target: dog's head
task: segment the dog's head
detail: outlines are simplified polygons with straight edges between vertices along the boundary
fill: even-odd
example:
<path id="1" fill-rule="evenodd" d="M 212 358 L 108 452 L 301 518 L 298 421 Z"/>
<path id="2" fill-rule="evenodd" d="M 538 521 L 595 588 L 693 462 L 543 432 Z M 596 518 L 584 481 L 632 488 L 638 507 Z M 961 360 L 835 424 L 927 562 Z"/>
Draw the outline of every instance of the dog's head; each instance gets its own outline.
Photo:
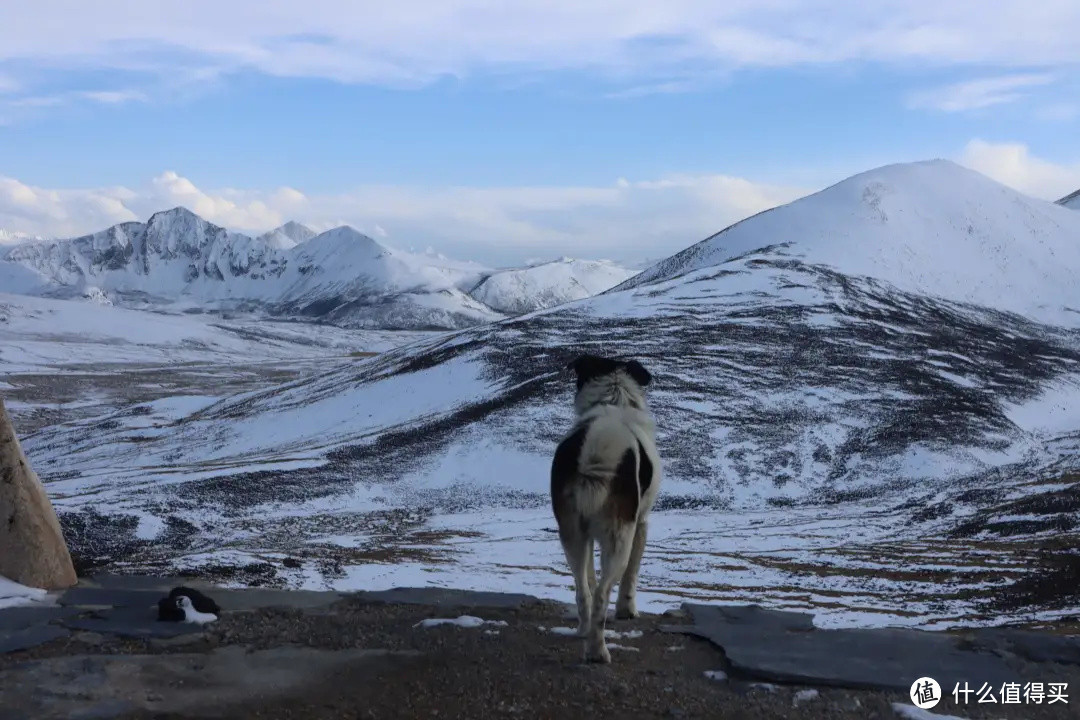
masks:
<path id="1" fill-rule="evenodd" d="M 591 381 L 596 379 L 614 375 L 621 370 L 641 388 L 645 387 L 652 381 L 652 376 L 641 363 L 635 360 L 624 361 L 588 354 L 584 354 L 573 360 L 567 367 L 573 370 L 576 376 L 576 385 L 579 392 Z"/>

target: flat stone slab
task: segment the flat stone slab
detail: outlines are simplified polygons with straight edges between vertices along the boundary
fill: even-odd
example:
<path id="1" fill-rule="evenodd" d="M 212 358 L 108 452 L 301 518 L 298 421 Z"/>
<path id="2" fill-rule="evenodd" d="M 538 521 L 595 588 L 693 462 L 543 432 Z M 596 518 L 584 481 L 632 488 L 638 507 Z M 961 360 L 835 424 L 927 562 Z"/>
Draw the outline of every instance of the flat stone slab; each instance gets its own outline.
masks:
<path id="1" fill-rule="evenodd" d="M 217 602 L 224 611 L 240 612 L 272 607 L 314 609 L 326 607 L 347 597 L 373 603 L 380 602 L 450 607 L 513 608 L 548 602 L 527 594 L 472 591 L 432 587 L 398 588 L 382 591 L 359 591 L 351 592 L 288 590 L 261 588 L 221 589 L 201 580 L 177 577 L 99 575 L 81 580 L 78 586 L 65 592 L 58 601 L 63 605 L 91 607 L 114 606 L 137 607 L 153 605 L 175 587 L 183 585 L 201 590 Z"/>
<path id="2" fill-rule="evenodd" d="M 471 591 L 431 587 L 433 588 L 396 588 L 384 591 L 361 591 L 349 593 L 345 596 L 373 603 L 379 602 L 434 606 L 442 608 L 465 607 L 500 609 L 512 609 L 530 605 L 551 603 L 528 594 Z"/>
<path id="3" fill-rule="evenodd" d="M 241 612 L 273 607 L 306 610 L 327 607 L 341 600 L 346 595 L 340 592 L 328 591 L 281 590 L 276 589 L 246 588 L 244 589 L 205 589 L 206 594 L 217 602 L 224 612 Z"/>
<path id="4" fill-rule="evenodd" d="M 76 614 L 78 610 L 52 605 L 46 605 L 40 606 L 32 605 L 7 608 L 0 610 L 0 636 L 5 632 L 25 629 L 32 626 L 47 624 L 59 619 Z"/>
<path id="5" fill-rule="evenodd" d="M 50 605 L 42 606 L 36 605 L 0 609 L 0 654 L 30 649 L 69 635 L 68 630 L 53 623 L 78 612 L 71 609 Z"/>
<path id="6" fill-rule="evenodd" d="M 1080 636 L 1065 636 L 1025 630 L 1004 628 L 986 628 L 972 631 L 964 636 L 965 641 L 970 642 L 973 647 L 999 653 L 1006 653 L 1020 657 L 1030 662 L 1041 663 L 1051 662 L 1076 665 L 1080 665 Z"/>
<path id="7" fill-rule="evenodd" d="M 1012 664 L 988 649 L 981 649 L 957 635 L 908 629 L 815 629 L 811 615 L 768 610 L 755 606 L 717 606 L 686 604 L 685 608 L 694 622 L 688 626 L 665 626 L 663 630 L 700 635 L 723 649 L 735 672 L 763 681 L 865 689 L 908 691 L 915 680 L 924 676 L 932 677 L 950 691 L 956 683 L 967 682 L 976 688 L 987 682 L 999 688 L 1004 682 L 1041 681 L 1038 670 L 1025 670 L 1023 663 Z"/>
<path id="8" fill-rule="evenodd" d="M 0 654 L 30 649 L 67 636 L 71 633 L 66 629 L 55 625 L 42 624 L 21 629 L 0 631 Z"/>
<path id="9" fill-rule="evenodd" d="M 153 608 L 156 616 L 157 602 L 177 586 L 184 586 L 203 591 L 225 611 L 242 612 L 261 608 L 276 607 L 307 609 L 326 607 L 342 599 L 343 593 L 331 591 L 314 591 L 253 588 L 228 589 L 214 587 L 206 583 L 180 578 L 163 578 L 128 576 L 102 576 L 87 581 L 63 593 L 58 600 L 61 605 L 87 607 L 112 607 Z"/>
<path id="10" fill-rule="evenodd" d="M 158 600 L 168 594 L 168 590 L 121 589 L 77 586 L 64 592 L 56 601 L 63 606 L 102 607 L 134 607 L 143 608 L 156 607 Z"/>
<path id="11" fill-rule="evenodd" d="M 100 574 L 79 579 L 78 587 L 119 590 L 154 591 L 165 595 L 173 588 L 181 585 L 204 590 L 215 586 L 202 579 L 164 576 L 128 575 Z"/>
<path id="12" fill-rule="evenodd" d="M 157 620 L 157 606 L 153 608 L 119 607 L 97 611 L 88 617 L 65 618 L 60 621 L 64 627 L 74 630 L 80 630 L 131 638 L 168 638 L 204 632 L 208 627 L 192 623 L 180 622 L 167 622 Z"/>
<path id="13" fill-rule="evenodd" d="M 0 720 L 11 718 L 43 720 L 79 718 L 110 718 L 120 714 L 140 711 L 158 714 L 209 714 L 215 717 L 228 716 L 229 706 L 255 699 L 263 701 L 284 695 L 321 680 L 344 667 L 380 669 L 393 659 L 414 657 L 417 653 L 358 649 L 330 651 L 303 647 L 285 647 L 254 651 L 234 645 L 206 653 L 179 653 L 156 655 L 86 655 L 49 658 L 25 663 L 0 671 Z"/>

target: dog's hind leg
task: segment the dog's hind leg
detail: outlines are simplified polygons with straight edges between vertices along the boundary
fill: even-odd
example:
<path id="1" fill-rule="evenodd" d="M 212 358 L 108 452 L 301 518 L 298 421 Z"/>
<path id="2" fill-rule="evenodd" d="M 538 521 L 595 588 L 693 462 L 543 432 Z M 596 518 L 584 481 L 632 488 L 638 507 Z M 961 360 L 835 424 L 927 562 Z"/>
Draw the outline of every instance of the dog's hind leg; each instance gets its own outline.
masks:
<path id="1" fill-rule="evenodd" d="M 596 583 L 592 540 L 581 529 L 567 530 L 560 528 L 560 538 L 568 564 L 574 579 L 575 596 L 578 618 L 578 636 L 584 637 L 590 626 L 591 610 L 593 598 L 593 591 Z"/>
<path id="2" fill-rule="evenodd" d="M 587 574 L 587 578 L 590 594 L 595 593 L 597 581 L 595 566 L 595 554 L 594 541 L 590 536 L 587 540 L 587 555 L 588 559 L 586 567 Z"/>
<path id="3" fill-rule="evenodd" d="M 636 606 L 636 591 L 642 557 L 647 537 L 647 521 L 643 520 L 637 523 L 632 545 L 626 569 L 620 581 L 618 598 L 616 602 L 616 618 L 625 619 L 638 617 Z"/>
<path id="4" fill-rule="evenodd" d="M 620 523 L 614 527 L 609 535 L 601 538 L 601 573 L 596 591 L 592 599 L 591 623 L 587 637 L 585 657 L 587 661 L 606 663 L 611 661 L 610 653 L 605 642 L 606 615 L 610 600 L 611 591 L 615 583 L 626 570 L 632 547 L 635 525 Z"/>

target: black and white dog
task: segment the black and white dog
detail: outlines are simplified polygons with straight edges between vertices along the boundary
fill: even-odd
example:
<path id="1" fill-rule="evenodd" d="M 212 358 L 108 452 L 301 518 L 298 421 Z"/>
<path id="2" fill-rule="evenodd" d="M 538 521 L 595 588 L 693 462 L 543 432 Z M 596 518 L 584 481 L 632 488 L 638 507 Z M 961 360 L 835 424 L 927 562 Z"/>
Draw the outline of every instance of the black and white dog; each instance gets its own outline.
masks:
<path id="1" fill-rule="evenodd" d="M 583 354 L 569 365 L 577 375 L 577 391 L 574 404 L 578 419 L 570 433 L 557 447 L 551 470 L 552 505 L 565 555 L 574 577 L 576 602 L 579 622 L 578 635 L 586 638 L 585 655 L 587 661 L 610 663 L 610 653 L 603 638 L 612 585 L 620 583 L 615 615 L 619 618 L 636 618 L 636 587 L 647 531 L 647 521 L 660 485 L 660 463 L 655 444 L 655 426 L 645 400 L 644 389 L 652 379 L 650 374 L 637 360 L 623 361 Z M 594 541 L 601 549 L 601 570 L 598 584 L 593 559 Z"/>

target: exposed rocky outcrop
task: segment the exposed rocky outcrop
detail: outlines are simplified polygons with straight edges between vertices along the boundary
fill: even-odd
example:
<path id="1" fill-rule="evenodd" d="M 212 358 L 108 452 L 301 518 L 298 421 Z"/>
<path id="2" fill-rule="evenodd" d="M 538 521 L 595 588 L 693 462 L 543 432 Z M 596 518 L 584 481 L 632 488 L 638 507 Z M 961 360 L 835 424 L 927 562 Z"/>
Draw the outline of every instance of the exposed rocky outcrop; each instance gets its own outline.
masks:
<path id="1" fill-rule="evenodd" d="M 55 512 L 42 484 L 30 465 L 18 441 L 12 422 L 0 399 L 0 575 L 24 585 L 52 590 L 69 587 L 78 582 L 68 549 Z"/>

